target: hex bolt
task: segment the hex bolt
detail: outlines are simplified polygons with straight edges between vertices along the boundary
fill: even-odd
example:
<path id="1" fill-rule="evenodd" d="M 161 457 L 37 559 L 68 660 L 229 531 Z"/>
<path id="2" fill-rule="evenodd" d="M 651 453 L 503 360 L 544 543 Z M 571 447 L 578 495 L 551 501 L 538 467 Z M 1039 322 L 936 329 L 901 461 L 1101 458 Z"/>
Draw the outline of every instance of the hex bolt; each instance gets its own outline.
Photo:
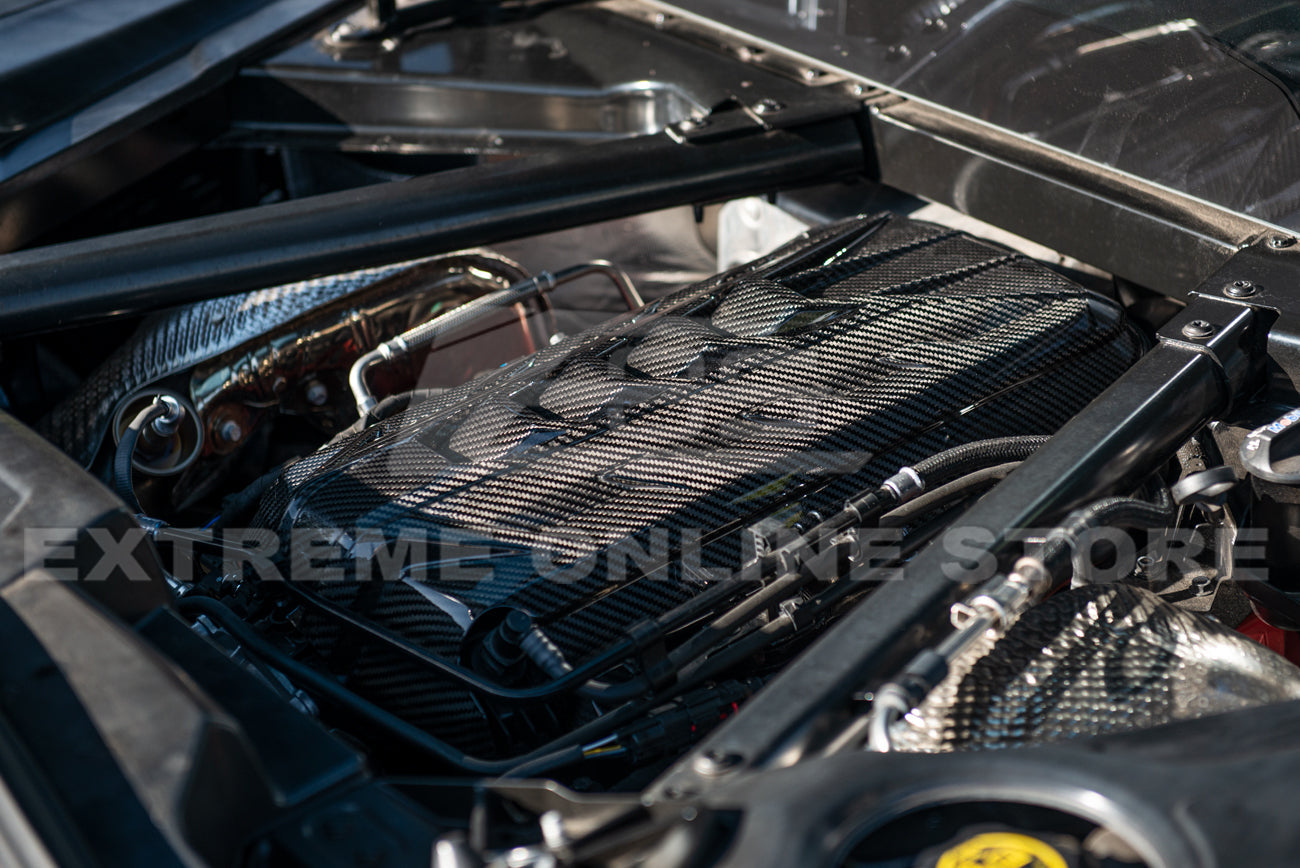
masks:
<path id="1" fill-rule="evenodd" d="M 243 437 L 244 433 L 239 423 L 233 419 L 226 419 L 219 427 L 217 432 L 220 439 L 228 443 L 238 443 Z"/>
<path id="2" fill-rule="evenodd" d="M 318 407 L 325 405 L 329 398 L 329 391 L 327 386 L 319 380 L 312 380 L 307 385 L 305 391 L 305 396 L 306 400 L 310 405 Z"/>
<path id="3" fill-rule="evenodd" d="M 710 749 L 696 759 L 694 763 L 695 770 L 702 775 L 715 776 L 726 774 L 736 769 L 743 762 L 743 756 L 734 752 L 728 752 L 715 749 Z"/>
<path id="4" fill-rule="evenodd" d="M 1182 333 L 1185 337 L 1195 339 L 1202 339 L 1207 338 L 1214 334 L 1216 329 L 1212 324 L 1204 320 L 1193 320 L 1183 326 Z"/>
<path id="5" fill-rule="evenodd" d="M 1258 287 L 1248 280 L 1240 279 L 1234 281 L 1226 286 L 1223 291 L 1225 295 L 1235 298 L 1244 298 L 1254 296 L 1258 291 Z"/>
<path id="6" fill-rule="evenodd" d="M 752 108 L 758 115 L 768 115 L 777 113 L 784 109 L 784 105 L 776 100 L 768 98 L 760 99 Z"/>
<path id="7" fill-rule="evenodd" d="M 1267 243 L 1270 248 L 1275 249 L 1286 249 L 1296 244 L 1296 238 L 1292 236 L 1274 235 L 1269 237 Z"/>

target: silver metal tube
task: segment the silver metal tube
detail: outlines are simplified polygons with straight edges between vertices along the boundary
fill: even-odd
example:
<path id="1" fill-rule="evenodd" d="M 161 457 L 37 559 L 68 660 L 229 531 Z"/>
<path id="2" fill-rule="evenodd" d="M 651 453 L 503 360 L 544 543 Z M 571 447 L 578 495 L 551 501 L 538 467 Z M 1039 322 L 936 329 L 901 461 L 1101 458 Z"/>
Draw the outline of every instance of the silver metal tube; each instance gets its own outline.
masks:
<path id="1" fill-rule="evenodd" d="M 546 293 L 560 285 L 594 273 L 604 274 L 615 284 L 630 311 L 641 307 L 643 302 L 629 276 L 614 264 L 603 259 L 568 267 L 553 274 L 545 271 L 503 289 L 485 294 L 389 340 L 358 358 L 349 371 L 349 386 L 355 399 L 359 416 L 363 417 L 379 403 L 371 393 L 366 380 L 366 372 L 370 367 L 393 360 L 432 343 L 443 335 L 494 311 L 521 301 L 529 297 Z"/>
<path id="2" fill-rule="evenodd" d="M 935 647 L 934 651 L 949 667 L 974 647 L 989 629 L 1006 630 L 1051 587 L 1051 576 L 1041 562 L 1033 558 L 1025 557 L 1019 560 L 1011 573 L 991 579 L 960 603 L 954 604 L 951 614 L 955 630 Z M 912 694 L 900 683 L 892 681 L 883 685 L 876 693 L 867 721 L 868 750 L 885 753 L 892 749 L 891 727 L 917 705 L 916 694 Z M 926 695 L 937 686 L 926 679 Z"/>

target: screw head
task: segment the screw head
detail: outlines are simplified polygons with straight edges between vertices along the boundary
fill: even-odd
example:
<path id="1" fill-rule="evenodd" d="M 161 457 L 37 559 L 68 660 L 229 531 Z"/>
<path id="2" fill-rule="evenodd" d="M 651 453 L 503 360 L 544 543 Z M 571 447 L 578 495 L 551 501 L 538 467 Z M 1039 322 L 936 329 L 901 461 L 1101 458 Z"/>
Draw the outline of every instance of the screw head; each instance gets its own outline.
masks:
<path id="1" fill-rule="evenodd" d="M 1186 337 L 1194 339 L 1202 339 L 1207 338 L 1215 333 L 1215 327 L 1209 322 L 1202 320 L 1193 320 L 1185 325 L 1182 329 L 1182 334 Z"/>
<path id="2" fill-rule="evenodd" d="M 1241 279 L 1233 281 L 1224 288 L 1224 294 L 1234 298 L 1245 298 L 1255 295 L 1258 291 L 1258 287 L 1248 280 Z"/>
<path id="3" fill-rule="evenodd" d="M 737 768 L 744 759 L 739 753 L 722 751 L 717 749 L 710 749 L 696 759 L 693 766 L 697 772 L 704 775 L 713 776 L 723 775 Z"/>
<path id="4" fill-rule="evenodd" d="M 784 105 L 778 101 L 768 98 L 761 99 L 753 106 L 753 110 L 760 115 L 768 115 L 777 113 L 784 109 Z"/>
<path id="5" fill-rule="evenodd" d="M 1297 240 L 1294 236 L 1274 235 L 1269 237 L 1267 243 L 1270 248 L 1275 249 L 1283 249 L 1288 248 L 1296 244 Z"/>

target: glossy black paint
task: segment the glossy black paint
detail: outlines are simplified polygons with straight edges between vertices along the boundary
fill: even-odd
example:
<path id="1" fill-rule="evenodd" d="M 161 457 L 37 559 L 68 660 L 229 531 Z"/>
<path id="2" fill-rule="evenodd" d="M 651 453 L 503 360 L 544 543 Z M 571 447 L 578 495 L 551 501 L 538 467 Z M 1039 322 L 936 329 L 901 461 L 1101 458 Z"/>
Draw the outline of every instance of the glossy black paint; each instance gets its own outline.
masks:
<path id="1" fill-rule="evenodd" d="M 8 136 L 0 131 L 0 250 L 11 250 L 215 136 L 225 124 L 224 101 L 202 103 L 252 58 L 346 4 L 346 0 L 281 0 L 216 4 L 181 0 L 45 0 L 0 18 L 0 72 L 8 75 L 0 89 L 9 107 Z"/>
<path id="2" fill-rule="evenodd" d="M 264 4 L 259 0 L 244 0 L 214 4 L 193 0 L 98 0 L 94 3 L 45 1 L 11 11 L 0 10 L 0 25 L 4 31 L 5 50 L 0 53 L 0 137 L 15 135 L 77 108 L 190 49 L 200 39 L 253 13 Z M 87 68 L 94 68 L 95 75 L 86 75 Z"/>
<path id="3" fill-rule="evenodd" d="M 4 461 L 4 474 L 0 481 L 0 589 L 33 568 L 44 566 L 69 570 L 82 589 L 119 617 L 132 622 L 169 600 L 171 594 L 164 582 L 161 566 L 151 543 L 140 535 L 126 549 L 140 568 L 134 575 L 119 569 L 97 575 L 96 581 L 81 581 L 97 574 L 86 566 L 99 562 L 112 543 L 129 539 L 127 534 L 140 534 L 134 515 L 106 488 L 55 447 L 8 414 L 0 410 L 0 452 Z"/>
<path id="4" fill-rule="evenodd" d="M 413 179 L 0 256 L 0 333 L 11 334 L 65 326 L 112 314 L 150 310 L 316 276 L 457 249 L 673 206 L 764 192 L 861 172 L 865 156 L 855 121 L 857 104 L 848 100 L 838 118 L 789 129 L 765 129 L 754 124 L 734 137 L 704 145 L 682 144 L 665 134 L 608 143 L 560 155 L 523 158 L 501 165 L 485 165 Z"/>

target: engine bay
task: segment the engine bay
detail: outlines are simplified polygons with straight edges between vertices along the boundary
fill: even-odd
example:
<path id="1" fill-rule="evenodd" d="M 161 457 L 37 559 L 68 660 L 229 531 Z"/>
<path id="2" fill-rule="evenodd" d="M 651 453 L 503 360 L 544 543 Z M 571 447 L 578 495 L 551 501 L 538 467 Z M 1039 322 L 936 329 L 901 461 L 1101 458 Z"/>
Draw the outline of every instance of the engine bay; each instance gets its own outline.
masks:
<path id="1" fill-rule="evenodd" d="M 138 509 L 180 617 L 294 713 L 322 722 L 384 777 L 438 773 L 506 781 L 543 777 L 613 799 L 679 773 L 684 756 L 707 776 L 728 757 L 698 747 L 849 611 L 867 607 L 935 539 L 958 555 L 973 553 L 960 518 L 1149 351 L 1151 329 L 1091 275 L 1048 264 L 960 229 L 882 211 L 817 225 L 761 256 L 644 303 L 624 270 L 601 260 L 528 276 L 520 264 L 486 250 L 439 256 L 193 304 L 149 318 L 36 427 Z M 1086 740 L 1300 698 L 1300 669 L 1239 627 L 1254 618 L 1249 598 L 1222 581 L 1200 536 L 1227 507 L 1219 436 L 1198 435 L 1129 495 L 1099 500 L 1052 527 L 1020 529 L 1027 553 L 1010 573 L 953 580 L 978 592 L 953 608 L 954 633 L 877 687 L 866 707 L 821 737 L 824 752 L 964 753 Z M 571 280 L 630 309 L 570 337 L 557 330 L 557 306 Z M 740 202 L 749 212 L 781 214 L 767 203 Z"/>
<path id="2" fill-rule="evenodd" d="M 821 864 L 886 868 L 1013 864 L 1068 868 L 1229 864 L 1255 834 L 1263 865 L 1290 845 L 1221 813 L 1215 789 L 1236 778 L 1260 804 L 1287 790 L 1300 711 L 1299 378 L 1291 285 L 1300 246 L 1278 218 L 1220 200 L 1204 165 L 1174 181 L 1069 139 L 1072 119 L 1042 135 L 976 105 L 984 86 L 953 96 L 937 85 L 950 54 L 923 64 L 906 46 L 984 21 L 956 6 L 870 37 L 860 55 L 777 29 L 765 14 L 621 1 L 435 13 L 373 3 L 341 20 L 334 9 L 230 68 L 223 130 L 206 144 L 61 223 L 32 212 L 0 259 L 0 554 L 0 756 L 16 741 L 45 744 L 12 768 L 0 757 L 0 784 L 33 763 L 72 864 L 84 843 L 127 864 L 458 866 Z M 1189 62 L 1175 21 L 1173 57 L 1215 86 L 1237 80 L 1210 47 Z M 1074 74 L 1087 84 L 1108 41 L 1082 41 Z M 1046 26 L 1030 54 L 1079 35 Z M 987 12 L 1037 28 L 1039 9 Z M 1153 89 L 1175 80 L 1149 57 Z"/>

